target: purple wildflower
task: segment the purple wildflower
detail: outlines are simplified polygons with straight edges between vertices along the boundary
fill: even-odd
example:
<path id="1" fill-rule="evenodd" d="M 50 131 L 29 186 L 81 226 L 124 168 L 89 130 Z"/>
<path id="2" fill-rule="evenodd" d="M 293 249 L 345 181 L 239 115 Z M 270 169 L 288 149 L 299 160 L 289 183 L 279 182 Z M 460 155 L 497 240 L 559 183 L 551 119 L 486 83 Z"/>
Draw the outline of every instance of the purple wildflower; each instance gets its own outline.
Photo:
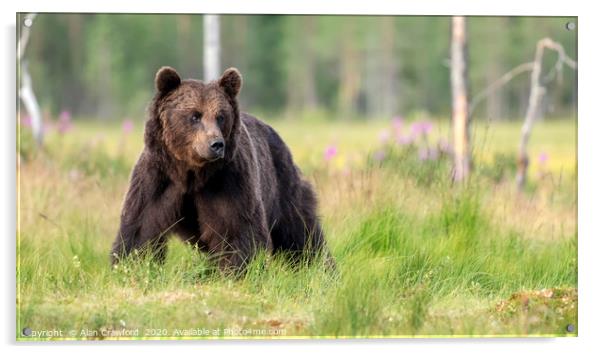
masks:
<path id="1" fill-rule="evenodd" d="M 124 134 L 127 135 L 133 131 L 134 125 L 133 121 L 130 119 L 125 119 L 122 125 L 122 129 Z"/>
<path id="2" fill-rule="evenodd" d="M 424 135 L 428 135 L 432 129 L 433 128 L 433 124 L 429 121 L 423 120 L 425 121 L 420 121 L 414 122 L 411 126 L 411 130 L 413 135 L 418 135 L 416 136 Z"/>
<path id="3" fill-rule="evenodd" d="M 69 111 L 62 111 L 59 116 L 59 120 L 57 126 L 59 133 L 63 134 L 72 129 L 71 115 Z"/>
<path id="4" fill-rule="evenodd" d="M 31 117 L 28 115 L 21 117 L 21 124 L 26 127 L 31 127 L 32 124 Z"/>
<path id="5" fill-rule="evenodd" d="M 540 154 L 538 159 L 540 164 L 545 164 L 549 159 L 549 155 L 545 152 L 540 153 Z"/>
<path id="6" fill-rule="evenodd" d="M 401 133 L 403 126 L 404 119 L 400 116 L 397 116 L 392 119 L 392 125 L 394 132 L 398 135 Z"/>
<path id="7" fill-rule="evenodd" d="M 331 145 L 327 147 L 324 153 L 324 158 L 326 161 L 330 161 L 331 160 L 336 156 L 337 152 L 337 148 L 335 145 Z"/>
<path id="8" fill-rule="evenodd" d="M 410 128 L 412 135 L 419 135 L 421 132 L 421 125 L 419 122 L 415 122 L 411 124 Z"/>
<path id="9" fill-rule="evenodd" d="M 432 122 L 428 121 L 425 121 L 423 124 L 423 130 L 424 134 L 427 134 L 431 132 L 433 128 L 433 126 Z"/>
<path id="10" fill-rule="evenodd" d="M 373 156 L 374 160 L 380 162 L 384 160 L 386 156 L 385 152 L 381 150 L 377 151 L 376 151 Z"/>
<path id="11" fill-rule="evenodd" d="M 403 146 L 412 144 L 414 142 L 415 136 L 413 135 L 400 135 L 397 140 L 399 144 Z"/>

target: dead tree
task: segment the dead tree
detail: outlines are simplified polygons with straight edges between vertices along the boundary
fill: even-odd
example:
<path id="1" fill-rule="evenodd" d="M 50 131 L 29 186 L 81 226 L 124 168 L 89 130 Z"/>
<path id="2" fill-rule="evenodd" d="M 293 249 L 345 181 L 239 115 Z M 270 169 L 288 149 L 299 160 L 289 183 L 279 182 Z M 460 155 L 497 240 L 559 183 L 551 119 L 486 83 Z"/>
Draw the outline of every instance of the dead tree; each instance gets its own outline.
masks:
<path id="1" fill-rule="evenodd" d="M 552 72 L 546 76 L 547 81 L 554 75 L 558 74 L 558 78 L 561 78 L 563 66 L 566 65 L 573 69 L 577 67 L 577 63 L 567 56 L 562 45 L 548 38 L 544 38 L 537 43 L 534 61 L 532 63 L 531 82 L 528 106 L 521 132 L 518 156 L 518 166 L 516 178 L 517 187 L 523 190 L 526 180 L 529 163 L 527 148 L 528 143 L 534 123 L 540 111 L 540 105 L 546 90 L 541 81 L 543 55 L 546 48 L 557 52 L 558 58 Z"/>
<path id="2" fill-rule="evenodd" d="M 220 26 L 219 15 L 204 15 L 204 59 L 203 63 L 204 75 L 204 80 L 207 81 L 213 80 L 218 78 L 220 74 Z"/>
<path id="3" fill-rule="evenodd" d="M 528 106 L 521 132 L 518 156 L 518 165 L 516 178 L 516 182 L 519 189 L 523 189 L 526 182 L 529 163 L 527 148 L 528 143 L 534 123 L 537 118 L 542 100 L 546 90 L 544 85 L 550 82 L 556 77 L 560 82 L 562 79 L 562 70 L 565 65 L 574 70 L 577 70 L 577 63 L 567 55 L 562 45 L 548 38 L 539 40 L 536 47 L 535 57 L 533 61 L 521 64 L 509 71 L 475 96 L 470 105 L 469 114 L 471 117 L 474 112 L 476 107 L 483 99 L 496 90 L 500 88 L 517 76 L 525 72 L 531 71 L 531 85 Z M 552 70 L 542 78 L 542 61 L 545 48 L 557 52 L 558 58 Z"/>
<path id="4" fill-rule="evenodd" d="M 20 24 L 20 35 L 18 43 L 17 54 L 19 73 L 21 74 L 19 92 L 19 97 L 28 113 L 30 117 L 32 133 L 38 146 L 41 146 L 43 142 L 43 125 L 41 111 L 34 92 L 33 89 L 32 80 L 28 68 L 28 64 L 24 58 L 24 54 L 30 37 L 30 29 L 37 14 L 28 14 L 23 19 L 23 23 Z M 21 111 L 19 108 L 19 116 L 21 115 Z"/>
<path id="5" fill-rule="evenodd" d="M 468 177 L 470 170 L 470 152 L 468 102 L 467 67 L 467 43 L 466 20 L 464 16 L 453 16 L 452 21 L 451 46 L 451 68 L 450 73 L 452 97 L 452 133 L 454 164 L 452 176 L 454 182 L 460 182 Z"/>

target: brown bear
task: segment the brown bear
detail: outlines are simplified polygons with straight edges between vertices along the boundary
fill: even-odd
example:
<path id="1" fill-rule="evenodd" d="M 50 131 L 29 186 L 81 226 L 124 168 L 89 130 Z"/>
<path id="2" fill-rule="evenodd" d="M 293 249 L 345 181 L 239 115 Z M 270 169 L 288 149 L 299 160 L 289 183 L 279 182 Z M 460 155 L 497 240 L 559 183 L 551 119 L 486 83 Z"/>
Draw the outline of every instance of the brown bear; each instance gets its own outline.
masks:
<path id="1" fill-rule="evenodd" d="M 149 117 L 145 125 L 144 148 L 131 174 L 130 184 L 123 206 L 119 230 L 112 249 L 111 257 L 114 264 L 134 250 L 149 251 L 160 261 L 164 260 L 166 243 L 169 234 L 174 233 L 186 241 L 215 256 L 222 270 L 241 270 L 260 248 L 272 252 L 284 252 L 295 261 L 308 254 L 310 259 L 323 254 L 331 265 L 332 261 L 325 247 L 324 235 L 316 212 L 317 200 L 310 184 L 302 178 L 300 170 L 294 163 L 289 149 L 273 128 L 249 114 L 239 112 L 237 97 L 242 85 L 242 78 L 238 70 L 233 68 L 226 70 L 218 80 L 205 83 L 194 79 L 182 80 L 174 68 L 162 67 L 155 76 L 156 93 L 149 108 Z"/>

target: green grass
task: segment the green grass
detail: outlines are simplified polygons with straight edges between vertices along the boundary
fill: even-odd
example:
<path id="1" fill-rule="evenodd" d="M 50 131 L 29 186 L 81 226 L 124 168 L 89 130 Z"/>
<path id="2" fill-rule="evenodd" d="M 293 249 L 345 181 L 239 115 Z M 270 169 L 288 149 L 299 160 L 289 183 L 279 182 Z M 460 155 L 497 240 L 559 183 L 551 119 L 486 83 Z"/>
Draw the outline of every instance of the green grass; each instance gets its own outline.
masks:
<path id="1" fill-rule="evenodd" d="M 567 324 L 577 325 L 576 294 L 577 281 L 576 180 L 575 131 L 573 122 L 551 121 L 536 125 L 530 147 L 534 156 L 544 151 L 551 157 L 546 164 L 533 163 L 526 193 L 518 193 L 513 186 L 512 159 L 521 126 L 515 123 L 475 124 L 475 172 L 467 187 L 449 186 L 449 160 L 420 161 L 415 150 L 380 143 L 378 137 L 389 122 L 311 122 L 278 121 L 273 124 L 291 148 L 297 162 L 317 189 L 327 239 L 337 263 L 337 272 L 330 272 L 316 264 L 293 269 L 282 258 L 259 254 L 241 279 L 222 275 L 204 255 L 177 240 L 171 240 L 166 263 L 161 267 L 144 258 L 124 262 L 116 269 L 110 268 L 108 254 L 117 226 L 129 172 L 142 147 L 142 128 L 139 123 L 134 132 L 125 136 L 118 125 L 76 122 L 74 129 L 63 136 L 49 133 L 45 150 L 34 153 L 24 130 L 20 152 L 19 199 L 17 338 L 22 340 L 21 329 L 45 330 L 56 329 L 73 338 L 102 338 L 111 330 L 138 330 L 134 337 L 195 337 L 190 329 L 207 329 L 210 337 L 253 336 L 314 337 L 480 335 L 574 335 L 566 332 Z M 330 163 L 323 160 L 324 149 L 331 144 L 337 145 L 338 154 Z M 447 135 L 443 121 L 433 131 L 430 144 Z M 383 161 L 372 158 L 374 151 L 387 151 Z M 224 329 L 243 329 L 243 333 L 224 333 Z"/>

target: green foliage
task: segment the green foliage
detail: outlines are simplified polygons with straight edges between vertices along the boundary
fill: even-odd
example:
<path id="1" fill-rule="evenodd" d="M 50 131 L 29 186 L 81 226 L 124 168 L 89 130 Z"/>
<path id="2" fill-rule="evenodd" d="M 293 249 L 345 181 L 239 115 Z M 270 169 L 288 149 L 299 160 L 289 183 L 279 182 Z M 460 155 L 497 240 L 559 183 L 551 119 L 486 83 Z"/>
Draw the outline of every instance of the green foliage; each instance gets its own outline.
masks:
<path id="1" fill-rule="evenodd" d="M 285 17 L 277 15 L 265 15 L 263 16 L 252 16 L 249 20 L 249 28 L 247 32 L 247 44 L 243 51 L 248 59 L 248 72 L 244 73 L 245 81 L 245 89 L 250 101 L 265 110 L 278 110 L 285 106 L 286 98 L 286 83 L 283 59 L 284 55 L 283 50 L 285 39 L 283 35 Z"/>
<path id="2" fill-rule="evenodd" d="M 512 179 L 516 175 L 517 167 L 517 159 L 514 155 L 507 153 L 498 153 L 500 152 L 494 154 L 493 159 L 493 163 L 480 166 L 476 172 L 488 178 L 497 183 L 499 183 L 504 180 Z"/>
<path id="3" fill-rule="evenodd" d="M 132 167 L 122 156 L 114 157 L 110 155 L 101 147 L 91 147 L 82 150 L 78 155 L 70 156 L 62 161 L 64 169 L 74 169 L 87 175 L 97 175 L 102 178 L 109 178 L 118 177 L 123 178 L 128 176 Z"/>
<path id="4" fill-rule="evenodd" d="M 154 74 L 162 65 L 170 65 L 178 68 L 184 77 L 200 77 L 202 70 L 202 17 L 190 15 L 169 16 L 159 15 L 95 14 L 86 15 L 75 14 L 41 14 L 35 19 L 27 57 L 32 62 L 30 66 L 34 82 L 34 88 L 43 106 L 54 115 L 65 109 L 74 113 L 113 119 L 129 115 L 140 117 L 144 115 L 144 108 L 152 96 Z"/>
<path id="5" fill-rule="evenodd" d="M 36 144 L 35 139 L 31 131 L 32 130 L 21 128 L 21 132 L 22 133 L 18 134 L 19 139 L 18 146 L 18 151 L 19 157 L 25 160 L 29 160 L 33 158 L 38 150 Z"/>
<path id="6" fill-rule="evenodd" d="M 437 152 L 437 157 L 433 159 L 429 158 L 421 158 L 419 150 L 424 150 L 427 148 L 419 148 L 413 145 L 404 148 L 394 147 L 389 147 L 383 151 L 385 156 L 379 161 L 375 160 L 374 153 L 369 159 L 369 165 L 374 166 L 381 166 L 406 176 L 415 180 L 417 184 L 424 187 L 428 187 L 445 179 L 449 172 L 451 166 L 447 152 Z"/>
<path id="7" fill-rule="evenodd" d="M 245 110 L 280 113 L 284 110 L 302 111 L 319 109 L 331 112 L 330 117 L 346 118 L 389 117 L 396 114 L 410 115 L 418 111 L 434 116 L 449 115 L 450 92 L 448 63 L 449 33 L 449 17 L 398 16 L 394 17 L 336 16 L 222 15 L 221 20 L 222 67 L 236 66 L 242 70 L 245 81 L 241 99 Z M 185 77 L 202 78 L 203 17 L 198 15 L 58 14 L 40 14 L 35 20 L 26 58 L 30 63 L 35 91 L 45 111 L 54 116 L 65 109 L 77 115 L 114 119 L 129 115 L 142 118 L 143 108 L 152 96 L 154 73 L 163 65 L 174 66 Z M 560 42 L 572 58 L 576 58 L 576 31 L 567 31 L 564 24 L 576 18 L 536 17 L 472 17 L 468 19 L 470 68 L 470 84 L 473 94 L 479 92 L 513 67 L 532 60 L 537 40 L 547 36 Z M 526 73 L 493 94 L 477 108 L 476 117 L 496 119 L 522 117 L 525 111 L 529 77 Z M 574 114 L 576 99 L 575 72 L 565 69 L 563 80 L 549 82 L 546 108 L 548 115 Z M 555 54 L 548 54 L 543 67 L 546 73 L 554 66 Z M 343 90 L 351 101 L 340 100 Z"/>

